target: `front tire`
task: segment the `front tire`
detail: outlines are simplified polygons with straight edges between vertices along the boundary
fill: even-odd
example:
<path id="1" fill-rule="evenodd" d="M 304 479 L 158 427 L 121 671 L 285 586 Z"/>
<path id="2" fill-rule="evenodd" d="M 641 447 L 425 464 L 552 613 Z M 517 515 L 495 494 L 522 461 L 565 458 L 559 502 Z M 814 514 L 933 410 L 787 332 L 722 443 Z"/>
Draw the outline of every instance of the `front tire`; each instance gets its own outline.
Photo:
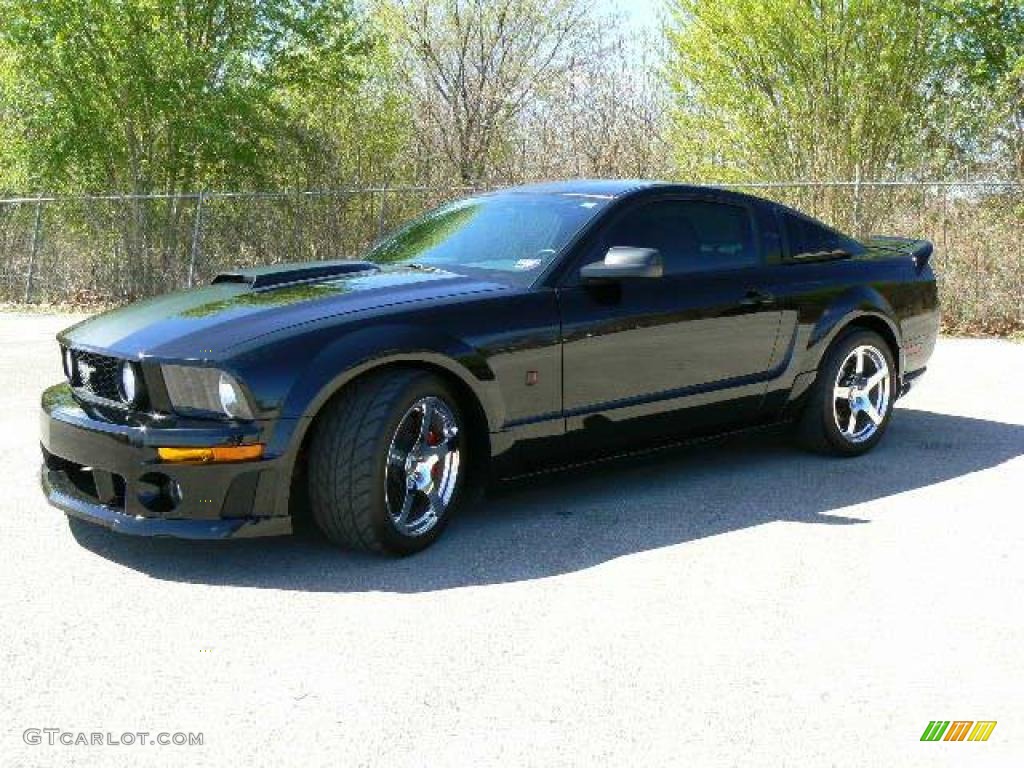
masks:
<path id="1" fill-rule="evenodd" d="M 309 498 L 313 520 L 330 540 L 346 548 L 405 556 L 423 550 L 441 535 L 462 495 L 466 472 L 464 420 L 456 398 L 442 380 L 424 371 L 392 370 L 368 375 L 353 382 L 328 404 L 315 423 L 309 451 Z"/>
<path id="2" fill-rule="evenodd" d="M 860 455 L 872 449 L 881 439 L 889 424 L 896 395 L 896 368 L 888 344 L 875 332 L 864 330 L 856 330 L 839 338 L 827 353 L 810 393 L 799 423 L 799 439 L 804 448 L 817 452 L 847 457 Z"/>

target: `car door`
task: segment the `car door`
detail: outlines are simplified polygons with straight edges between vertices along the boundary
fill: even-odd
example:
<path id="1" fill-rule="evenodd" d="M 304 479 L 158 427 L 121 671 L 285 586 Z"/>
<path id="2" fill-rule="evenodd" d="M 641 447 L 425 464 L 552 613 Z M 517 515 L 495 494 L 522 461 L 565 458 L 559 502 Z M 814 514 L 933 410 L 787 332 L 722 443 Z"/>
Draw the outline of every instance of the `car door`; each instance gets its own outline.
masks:
<path id="1" fill-rule="evenodd" d="M 769 296 L 759 293 L 758 282 L 762 265 L 753 212 L 747 205 L 700 197 L 668 197 L 637 203 L 615 216 L 583 251 L 559 290 L 563 346 L 563 399 L 568 431 L 701 406 L 679 424 L 659 417 L 658 424 L 672 430 L 748 419 L 760 405 L 778 333 L 779 315 Z M 579 276 L 580 266 L 600 259 L 611 246 L 651 247 L 661 252 L 664 276 L 587 285 Z"/>

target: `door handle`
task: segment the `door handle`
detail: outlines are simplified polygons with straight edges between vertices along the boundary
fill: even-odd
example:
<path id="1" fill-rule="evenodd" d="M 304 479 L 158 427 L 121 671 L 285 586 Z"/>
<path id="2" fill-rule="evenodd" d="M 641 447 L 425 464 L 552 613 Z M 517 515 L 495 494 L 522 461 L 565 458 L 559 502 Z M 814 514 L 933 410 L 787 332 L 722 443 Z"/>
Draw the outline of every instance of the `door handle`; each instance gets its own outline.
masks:
<path id="1" fill-rule="evenodd" d="M 740 304 L 746 306 L 764 306 L 773 304 L 775 300 L 772 294 L 755 289 L 749 289 L 746 293 L 743 299 L 740 300 Z"/>

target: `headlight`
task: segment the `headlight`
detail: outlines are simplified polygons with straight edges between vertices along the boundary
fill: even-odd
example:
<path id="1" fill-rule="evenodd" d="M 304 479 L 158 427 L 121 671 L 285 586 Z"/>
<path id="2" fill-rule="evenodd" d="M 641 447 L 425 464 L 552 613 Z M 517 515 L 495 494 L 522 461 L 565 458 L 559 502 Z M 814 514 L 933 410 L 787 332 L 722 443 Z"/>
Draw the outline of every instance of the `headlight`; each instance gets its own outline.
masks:
<path id="1" fill-rule="evenodd" d="M 232 418 L 251 418 L 251 414 L 240 386 L 234 378 L 227 374 L 221 372 L 218 383 L 218 391 L 221 407 L 225 414 Z"/>
<path id="2" fill-rule="evenodd" d="M 121 364 L 119 382 L 119 391 L 123 401 L 128 405 L 132 405 L 136 404 L 141 387 L 140 386 L 138 373 L 135 365 L 130 362 L 126 361 Z"/>
<path id="3" fill-rule="evenodd" d="M 161 365 L 168 396 L 175 411 L 187 415 L 191 414 L 208 416 L 223 415 L 238 419 L 253 419 L 252 410 L 239 382 L 229 374 L 218 369 L 175 365 Z"/>

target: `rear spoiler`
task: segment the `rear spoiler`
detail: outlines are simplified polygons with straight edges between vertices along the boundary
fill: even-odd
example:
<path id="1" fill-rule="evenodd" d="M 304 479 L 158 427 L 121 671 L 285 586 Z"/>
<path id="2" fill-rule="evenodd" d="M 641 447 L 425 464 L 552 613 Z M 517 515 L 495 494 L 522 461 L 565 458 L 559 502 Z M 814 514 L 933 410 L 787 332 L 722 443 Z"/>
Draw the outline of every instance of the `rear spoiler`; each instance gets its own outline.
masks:
<path id="1" fill-rule="evenodd" d="M 934 247 L 930 241 L 905 238 L 881 236 L 873 236 L 864 241 L 867 246 L 905 254 L 911 257 L 918 271 L 922 270 L 928 264 L 933 253 Z"/>
<path id="2" fill-rule="evenodd" d="M 245 284 L 256 290 L 269 288 L 293 283 L 327 279 L 348 274 L 380 269 L 377 265 L 366 261 L 344 260 L 286 264 L 252 268 L 220 273 L 213 278 L 212 284 L 231 283 Z"/>
<path id="3" fill-rule="evenodd" d="M 916 241 L 915 247 L 912 249 L 911 256 L 918 270 L 923 269 L 929 262 L 934 250 L 933 244 L 929 241 Z"/>

